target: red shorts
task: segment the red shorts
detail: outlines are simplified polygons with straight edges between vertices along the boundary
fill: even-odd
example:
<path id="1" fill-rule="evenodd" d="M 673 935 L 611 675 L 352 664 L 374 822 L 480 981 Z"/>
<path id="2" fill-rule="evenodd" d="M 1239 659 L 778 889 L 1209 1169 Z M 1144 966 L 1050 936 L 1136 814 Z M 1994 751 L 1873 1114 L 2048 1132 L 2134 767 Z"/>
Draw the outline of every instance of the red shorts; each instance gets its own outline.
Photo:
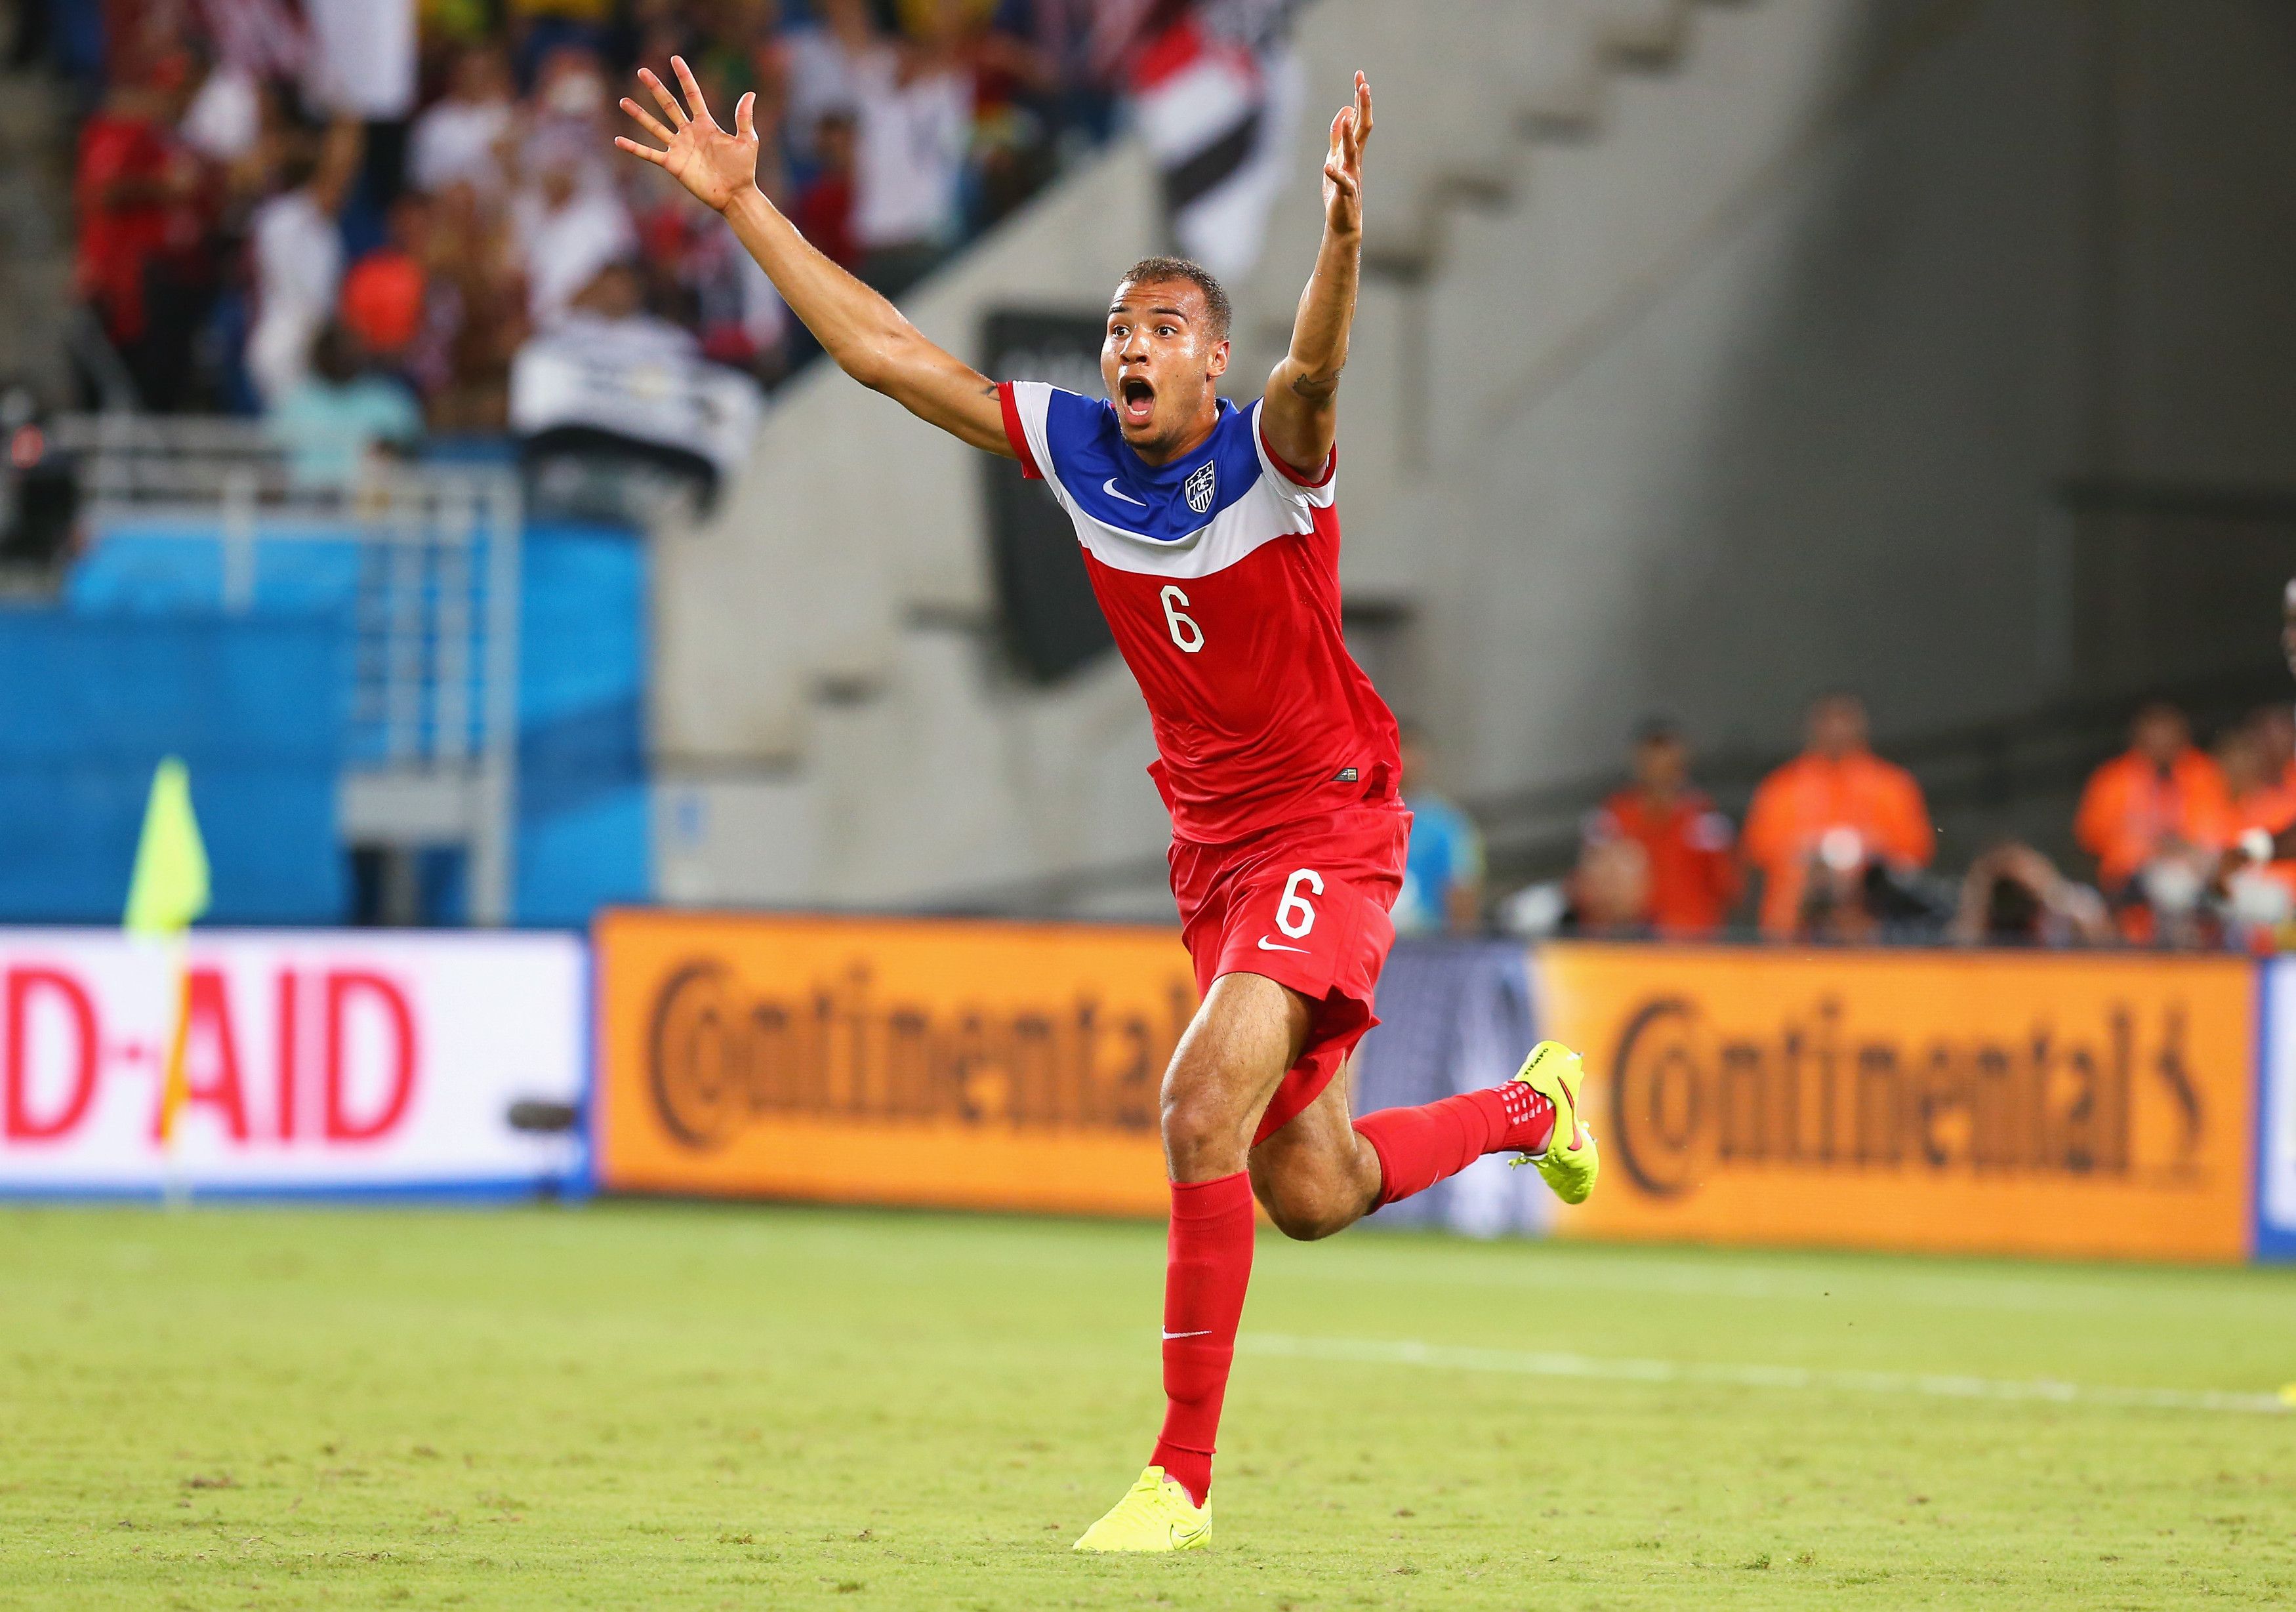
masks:
<path id="1" fill-rule="evenodd" d="M 1270 1099 L 1254 1139 L 1255 1146 L 1309 1106 L 1323 1092 L 1362 1036 L 1379 1021 L 1373 1011 L 1374 986 L 1395 937 L 1390 912 L 1402 886 L 1411 815 L 1398 805 L 1322 814 L 1234 841 L 1213 846 L 1177 840 L 1170 847 L 1171 883 L 1201 994 L 1222 974 L 1246 972 L 1267 977 L 1316 1003 L 1305 1047 Z"/>

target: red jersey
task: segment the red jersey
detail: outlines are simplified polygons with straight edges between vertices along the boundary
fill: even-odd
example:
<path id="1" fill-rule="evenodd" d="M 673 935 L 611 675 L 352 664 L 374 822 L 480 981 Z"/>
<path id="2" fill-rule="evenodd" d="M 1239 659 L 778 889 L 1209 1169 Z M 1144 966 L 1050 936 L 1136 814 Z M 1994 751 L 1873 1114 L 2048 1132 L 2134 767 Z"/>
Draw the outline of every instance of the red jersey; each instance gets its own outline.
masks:
<path id="1" fill-rule="evenodd" d="M 1733 825 L 1704 795 L 1685 790 L 1666 811 L 1654 810 L 1643 790 L 1631 788 L 1615 792 L 1592 817 L 1586 831 L 1589 840 L 1631 839 L 1644 847 L 1649 869 L 1649 922 L 1660 936 L 1691 938 L 1720 931 L 1738 892 Z"/>
<path id="2" fill-rule="evenodd" d="M 77 272 L 79 291 L 98 308 L 108 333 L 116 340 L 129 344 L 144 337 L 145 322 L 144 278 L 147 264 L 184 241 L 185 224 L 182 209 L 152 194 L 128 202 L 108 200 L 108 192 L 121 184 L 155 191 L 168 175 L 175 158 L 168 133 L 154 120 L 97 112 L 81 128 L 75 181 L 75 201 L 80 223 Z"/>
<path id="3" fill-rule="evenodd" d="M 999 387 L 1005 430 L 1026 477 L 1045 479 L 1072 521 L 1096 597 L 1149 708 L 1160 759 L 1149 769 L 1170 812 L 1176 839 L 1218 844 L 1319 814 L 1375 802 L 1401 811 L 1395 791 L 1399 766 L 1396 721 L 1343 642 L 1338 571 L 1340 529 L 1334 502 L 1335 449 L 1317 477 L 1302 477 L 1269 451 L 1259 429 L 1259 404 L 1242 411 L 1223 398 L 1215 430 L 1195 451 L 1165 466 L 1149 466 L 1123 441 L 1112 405 L 1040 383 L 1014 381 Z"/>

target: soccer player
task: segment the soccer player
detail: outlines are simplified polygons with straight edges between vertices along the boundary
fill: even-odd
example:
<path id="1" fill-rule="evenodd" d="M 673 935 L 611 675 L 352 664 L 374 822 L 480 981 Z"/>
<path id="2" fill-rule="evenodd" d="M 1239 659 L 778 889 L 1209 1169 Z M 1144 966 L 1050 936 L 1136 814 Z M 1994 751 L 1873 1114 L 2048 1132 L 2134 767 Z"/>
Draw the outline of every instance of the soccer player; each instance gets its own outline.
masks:
<path id="1" fill-rule="evenodd" d="M 1253 1256 L 1254 1195 L 1287 1236 L 1316 1240 L 1498 1151 L 1531 1160 L 1564 1201 L 1583 1201 L 1598 1174 L 1596 1146 L 1577 1115 L 1582 1065 L 1565 1047 L 1544 1042 L 1504 1085 L 1351 1121 L 1339 1070 L 1374 1019 L 1373 987 L 1390 945 L 1410 820 L 1398 798 L 1398 726 L 1341 639 L 1334 481 L 1336 399 L 1358 283 L 1363 151 L 1374 122 L 1366 78 L 1332 121 L 1323 178 L 1324 231 L 1288 352 L 1249 409 L 1217 393 L 1230 356 L 1228 297 L 1201 266 L 1172 258 L 1144 259 L 1116 287 L 1101 359 L 1107 399 L 1091 399 L 1037 383 L 996 384 L 927 340 L 890 304 L 813 249 L 755 186 L 754 95 L 741 97 L 730 133 L 715 123 L 691 70 L 674 57 L 684 102 L 650 71 L 639 75 L 660 115 L 627 98 L 619 104 L 659 145 L 619 137 L 620 149 L 664 168 L 725 218 L 826 351 L 849 374 L 941 429 L 1046 480 L 1073 523 L 1097 597 L 1149 707 L 1160 758 L 1150 769 L 1172 818 L 1171 882 L 1203 1000 L 1163 1079 L 1160 1121 L 1172 1195 L 1161 1353 L 1168 1412 L 1149 1466 L 1131 1490 L 1076 1543 L 1083 1551 L 1165 1551 L 1207 1543 L 1214 1440 Z"/>

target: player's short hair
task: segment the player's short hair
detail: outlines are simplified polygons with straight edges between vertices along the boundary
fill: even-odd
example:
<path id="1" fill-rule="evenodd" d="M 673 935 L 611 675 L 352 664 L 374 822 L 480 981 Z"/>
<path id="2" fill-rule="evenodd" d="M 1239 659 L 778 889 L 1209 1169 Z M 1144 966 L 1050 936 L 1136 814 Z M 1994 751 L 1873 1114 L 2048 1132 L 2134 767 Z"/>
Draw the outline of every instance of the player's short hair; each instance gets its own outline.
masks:
<path id="1" fill-rule="evenodd" d="M 1232 305 L 1226 290 L 1215 276 L 1193 260 L 1170 255 L 1152 255 L 1136 261 L 1122 276 L 1119 284 L 1175 281 L 1187 282 L 1200 290 L 1205 301 L 1214 340 L 1225 340 L 1229 336 L 1232 320 Z"/>

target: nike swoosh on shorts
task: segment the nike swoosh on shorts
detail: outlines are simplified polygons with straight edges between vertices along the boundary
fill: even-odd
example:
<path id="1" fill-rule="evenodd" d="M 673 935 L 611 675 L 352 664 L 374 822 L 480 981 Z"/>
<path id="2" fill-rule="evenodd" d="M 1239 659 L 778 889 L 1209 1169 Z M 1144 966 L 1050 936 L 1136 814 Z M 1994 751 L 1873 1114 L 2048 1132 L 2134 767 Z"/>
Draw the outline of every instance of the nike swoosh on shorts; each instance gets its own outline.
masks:
<path id="1" fill-rule="evenodd" d="M 1280 951 L 1307 953 L 1310 948 L 1273 943 L 1263 936 L 1257 943 L 1259 949 L 1270 951 Z"/>

